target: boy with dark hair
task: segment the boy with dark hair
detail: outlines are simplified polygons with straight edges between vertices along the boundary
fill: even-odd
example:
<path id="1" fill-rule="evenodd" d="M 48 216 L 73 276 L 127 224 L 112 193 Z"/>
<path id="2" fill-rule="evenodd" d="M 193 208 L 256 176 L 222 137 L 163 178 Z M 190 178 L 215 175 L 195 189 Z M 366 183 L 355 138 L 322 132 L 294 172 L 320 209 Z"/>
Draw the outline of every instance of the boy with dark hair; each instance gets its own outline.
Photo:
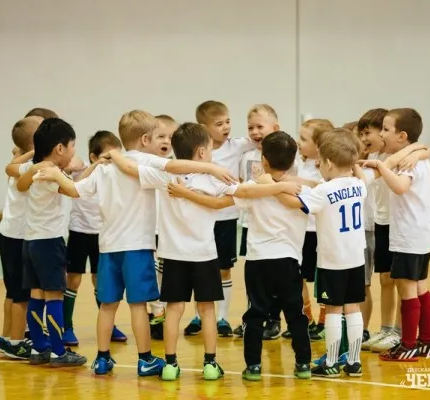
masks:
<path id="1" fill-rule="evenodd" d="M 75 151 L 74 147 L 76 136 L 74 130 L 67 122 L 57 118 L 51 118 L 43 121 L 34 135 L 34 150 L 33 165 L 29 165 L 27 171 L 22 175 L 17 183 L 18 191 L 28 191 L 28 201 L 26 213 L 26 224 L 23 248 L 24 270 L 23 287 L 31 290 L 31 296 L 28 308 L 27 321 L 33 343 L 30 359 L 30 364 L 44 364 L 49 363 L 53 367 L 78 366 L 85 364 L 88 359 L 65 348 L 62 341 L 63 324 L 63 292 L 66 287 L 65 270 L 67 261 L 66 248 L 63 237 L 63 221 L 65 217 L 63 202 L 65 198 L 59 194 L 59 185 L 55 183 L 41 182 L 33 182 L 33 177 L 43 165 L 55 165 L 61 169 L 67 168 L 74 155 Z M 43 314 L 46 303 L 47 326 L 49 331 L 52 348 L 49 348 L 45 340 L 43 330 Z"/>

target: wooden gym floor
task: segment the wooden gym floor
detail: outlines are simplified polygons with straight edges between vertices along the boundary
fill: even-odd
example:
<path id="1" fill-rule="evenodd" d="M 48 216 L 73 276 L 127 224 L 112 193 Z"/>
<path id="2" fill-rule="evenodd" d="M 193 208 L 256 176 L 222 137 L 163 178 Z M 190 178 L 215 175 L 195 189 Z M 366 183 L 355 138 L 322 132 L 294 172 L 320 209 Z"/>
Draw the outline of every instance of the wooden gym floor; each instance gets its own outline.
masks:
<path id="1" fill-rule="evenodd" d="M 90 366 L 96 354 L 95 324 L 97 311 L 89 274 L 84 279 L 77 300 L 75 311 L 75 331 L 80 341 L 79 352 L 87 356 L 89 361 L 85 367 L 73 369 L 52 369 L 48 367 L 32 367 L 21 361 L 10 361 L 0 357 L 0 399 L 13 400 L 33 398 L 39 400 L 142 399 L 213 399 L 304 398 L 312 396 L 316 399 L 430 399 L 430 359 L 412 363 L 382 363 L 376 354 L 362 352 L 362 358 L 364 373 L 362 378 L 350 378 L 343 376 L 339 379 L 314 378 L 308 381 L 301 381 L 293 378 L 294 357 L 289 341 L 281 339 L 264 343 L 263 358 L 264 377 L 261 382 L 245 382 L 240 378 L 244 365 L 242 350 L 242 340 L 235 338 L 219 339 L 217 357 L 225 372 L 225 378 L 215 382 L 205 382 L 202 378 L 203 349 L 201 335 L 190 338 L 181 336 L 178 345 L 178 356 L 182 371 L 180 380 L 176 382 L 162 382 L 158 377 L 138 378 L 136 372 L 137 357 L 129 319 L 129 312 L 126 303 L 121 304 L 117 317 L 117 324 L 129 337 L 128 344 L 113 344 L 111 350 L 117 363 L 111 376 L 96 377 L 91 373 Z M 243 261 L 239 261 L 233 271 L 234 292 L 230 315 L 231 326 L 236 327 L 246 306 L 243 276 Z M 378 276 L 374 276 L 373 284 L 374 304 L 374 315 L 371 322 L 371 331 L 378 330 L 379 321 L 379 293 Z M 421 372 L 420 383 L 413 390 L 407 374 L 409 368 L 414 368 L 415 373 Z M 324 350 L 324 343 L 312 344 L 313 358 L 320 356 Z M 162 342 L 153 341 L 153 354 L 164 356 Z M 193 305 L 189 304 L 181 328 L 186 326 L 193 314 Z M 0 284 L 0 298 L 4 299 L 4 285 Z M 314 318 L 319 310 L 314 306 Z M 417 380 L 418 375 L 411 375 Z"/>

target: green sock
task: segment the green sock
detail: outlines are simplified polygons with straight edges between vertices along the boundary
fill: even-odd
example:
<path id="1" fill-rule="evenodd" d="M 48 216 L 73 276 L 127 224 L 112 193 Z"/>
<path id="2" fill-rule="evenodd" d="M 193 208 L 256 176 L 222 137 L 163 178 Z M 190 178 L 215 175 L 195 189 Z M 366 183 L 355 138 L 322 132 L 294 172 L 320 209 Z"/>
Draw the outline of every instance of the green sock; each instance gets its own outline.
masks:
<path id="1" fill-rule="evenodd" d="M 347 332 L 347 328 L 346 319 L 344 315 L 342 315 L 342 334 L 341 341 L 339 349 L 339 356 L 344 353 L 349 351 L 349 345 Z"/>
<path id="2" fill-rule="evenodd" d="M 101 302 L 98 300 L 97 293 L 97 289 L 94 289 L 94 294 L 97 305 L 98 308 L 100 309 Z"/>
<path id="3" fill-rule="evenodd" d="M 78 292 L 71 289 L 67 289 L 64 293 L 63 309 L 64 319 L 64 327 L 67 328 L 72 328 L 73 326 L 73 314 L 77 293 Z"/>

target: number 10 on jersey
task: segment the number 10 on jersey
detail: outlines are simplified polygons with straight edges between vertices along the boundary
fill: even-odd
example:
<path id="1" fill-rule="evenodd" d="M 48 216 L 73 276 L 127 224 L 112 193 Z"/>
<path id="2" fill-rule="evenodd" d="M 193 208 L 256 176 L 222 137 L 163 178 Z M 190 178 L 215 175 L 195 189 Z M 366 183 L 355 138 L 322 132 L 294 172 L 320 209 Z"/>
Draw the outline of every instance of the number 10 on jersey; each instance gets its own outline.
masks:
<path id="1" fill-rule="evenodd" d="M 339 212 L 341 215 L 341 226 L 339 232 L 343 233 L 344 232 L 348 232 L 352 229 L 356 230 L 361 228 L 362 224 L 361 217 L 362 219 L 361 206 L 361 202 L 355 202 L 351 206 L 347 205 L 343 205 L 339 208 Z"/>

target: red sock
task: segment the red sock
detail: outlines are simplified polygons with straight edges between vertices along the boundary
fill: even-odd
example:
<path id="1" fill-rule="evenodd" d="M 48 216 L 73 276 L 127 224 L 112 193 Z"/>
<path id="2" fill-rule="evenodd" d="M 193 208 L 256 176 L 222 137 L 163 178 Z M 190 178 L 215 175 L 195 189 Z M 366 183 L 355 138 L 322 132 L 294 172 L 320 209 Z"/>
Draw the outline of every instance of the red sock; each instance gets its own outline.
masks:
<path id="1" fill-rule="evenodd" d="M 428 343 L 430 342 L 430 292 L 428 291 L 422 295 L 418 297 L 421 305 L 421 311 L 419 325 L 419 337 L 423 342 Z"/>
<path id="2" fill-rule="evenodd" d="M 421 304 L 419 298 L 412 298 L 414 299 L 402 300 L 401 303 L 402 333 L 402 342 L 405 348 L 412 348 L 416 346 L 418 326 L 420 321 L 420 312 Z"/>

